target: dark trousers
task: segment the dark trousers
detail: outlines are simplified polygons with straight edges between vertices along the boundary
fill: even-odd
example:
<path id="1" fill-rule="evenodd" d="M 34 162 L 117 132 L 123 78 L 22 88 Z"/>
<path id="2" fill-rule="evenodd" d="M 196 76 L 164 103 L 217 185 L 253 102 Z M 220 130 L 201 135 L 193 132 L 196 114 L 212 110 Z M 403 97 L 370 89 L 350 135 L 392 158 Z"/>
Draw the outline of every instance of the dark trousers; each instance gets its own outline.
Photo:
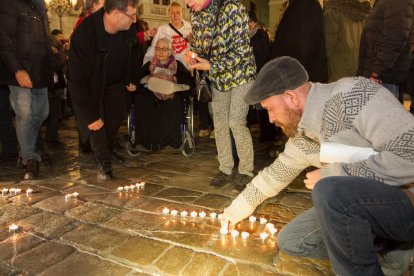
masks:
<path id="1" fill-rule="evenodd" d="M 104 118 L 102 118 L 104 122 L 104 127 L 97 131 L 91 131 L 90 136 L 90 143 L 97 162 L 110 162 L 110 153 L 116 141 L 116 136 L 123 120 L 126 118 L 126 91 L 122 83 L 105 89 L 104 101 L 103 105 L 104 111 Z"/>
<path id="2" fill-rule="evenodd" d="M 61 105 L 61 99 L 63 95 L 64 91 L 64 89 L 57 89 L 57 90 L 50 92 L 49 98 L 49 114 L 46 131 L 45 138 L 46 142 L 50 142 L 58 140 L 58 129 L 60 120 L 62 116 Z"/>
<path id="3" fill-rule="evenodd" d="M 0 87 L 0 143 L 2 144 L 3 152 L 12 153 L 17 153 L 18 150 L 17 147 L 18 142 L 17 141 L 16 132 L 12 124 L 13 117 L 13 113 L 10 105 L 9 96 L 10 92 L 7 86 L 3 86 L 5 87 Z"/>
<path id="4" fill-rule="evenodd" d="M 211 128 L 209 127 L 213 127 L 213 121 L 210 115 L 209 109 L 208 107 L 208 103 L 203 103 L 197 102 L 197 106 L 199 118 L 199 129 L 206 130 Z"/>

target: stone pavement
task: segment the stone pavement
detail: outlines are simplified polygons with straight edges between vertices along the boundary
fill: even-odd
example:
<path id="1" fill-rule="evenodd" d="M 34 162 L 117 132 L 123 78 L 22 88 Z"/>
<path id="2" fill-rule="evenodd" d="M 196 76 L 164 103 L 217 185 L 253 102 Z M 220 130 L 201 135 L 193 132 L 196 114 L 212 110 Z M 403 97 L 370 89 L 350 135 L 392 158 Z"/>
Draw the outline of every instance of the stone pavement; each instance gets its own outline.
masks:
<path id="1" fill-rule="evenodd" d="M 59 134 L 64 146 L 46 147 L 47 159 L 42 162 L 40 179 L 33 181 L 21 181 L 22 169 L 16 169 L 14 162 L 0 164 L 0 189 L 20 188 L 23 192 L 19 195 L 8 194 L 0 197 L 0 275 L 100 275 L 308 275 L 332 275 L 329 262 L 300 258 L 279 254 L 276 266 L 271 263 L 278 251 L 275 236 L 262 241 L 259 236 L 264 227 L 258 223 L 241 222 L 238 229 L 252 234 L 247 240 L 220 235 L 218 220 L 162 215 L 163 208 L 198 212 L 205 211 L 208 217 L 211 212 L 219 213 L 238 195 L 230 185 L 217 190 L 207 185 L 218 168 L 214 140 L 198 141 L 196 150 L 193 156 L 186 158 L 176 151 L 169 150 L 156 153 L 143 153 L 137 157 L 130 157 L 124 152 L 126 162 L 122 164 L 113 163 L 115 177 L 113 181 L 102 182 L 97 180 L 92 156 L 80 154 L 77 149 L 78 139 L 73 118 L 64 122 Z M 312 206 L 310 195 L 304 188 L 300 177 L 279 195 L 264 202 L 254 213 L 257 217 L 266 218 L 279 229 L 295 216 Z M 258 130 L 253 130 L 256 172 L 272 161 L 268 153 L 269 144 L 257 143 Z M 141 181 L 146 181 L 145 189 L 139 191 L 117 192 L 118 187 L 132 184 Z M 19 226 L 19 230 L 9 232 L 9 226 L 13 223 Z M 80 193 L 77 198 L 65 198 L 65 194 Z M 34 192 L 27 196 L 25 192 L 29 187 Z"/>

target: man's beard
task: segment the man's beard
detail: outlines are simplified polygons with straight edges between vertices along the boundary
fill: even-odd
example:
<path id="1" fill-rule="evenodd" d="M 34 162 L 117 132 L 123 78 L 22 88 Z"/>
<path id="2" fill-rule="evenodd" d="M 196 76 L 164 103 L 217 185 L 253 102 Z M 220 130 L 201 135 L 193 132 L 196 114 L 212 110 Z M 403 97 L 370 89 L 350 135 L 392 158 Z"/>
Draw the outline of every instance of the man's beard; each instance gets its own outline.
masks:
<path id="1" fill-rule="evenodd" d="M 289 137 L 291 138 L 296 136 L 298 132 L 298 125 L 301 119 L 302 114 L 302 110 L 296 109 L 287 108 L 288 116 L 288 122 L 284 124 L 277 124 L 277 126 L 281 127 L 283 132 Z"/>

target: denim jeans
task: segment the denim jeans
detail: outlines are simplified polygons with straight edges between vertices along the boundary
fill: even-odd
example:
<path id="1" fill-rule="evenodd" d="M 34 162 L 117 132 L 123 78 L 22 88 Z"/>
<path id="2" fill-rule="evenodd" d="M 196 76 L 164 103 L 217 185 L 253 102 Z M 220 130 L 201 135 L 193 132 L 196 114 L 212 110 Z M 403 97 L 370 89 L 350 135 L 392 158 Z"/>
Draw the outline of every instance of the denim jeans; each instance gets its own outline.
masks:
<path id="1" fill-rule="evenodd" d="M 391 244 L 395 246 L 402 244 L 410 244 L 414 239 L 414 209 L 408 197 L 399 188 L 386 185 L 371 179 L 356 177 L 339 176 L 325 178 L 318 182 L 312 194 L 315 207 L 300 215 L 289 223 L 281 232 L 278 237 L 279 247 L 282 251 L 292 255 L 319 258 L 325 258 L 329 256 L 336 274 L 343 275 L 383 275 L 376 253 L 386 253 L 386 255 L 395 256 L 394 249 L 389 241 L 397 241 Z M 405 252 L 410 251 L 411 247 L 402 252 L 399 256 L 406 255 Z M 407 268 L 400 267 L 402 271 Z"/>
<path id="2" fill-rule="evenodd" d="M 28 160 L 33 159 L 41 161 L 41 157 L 35 150 L 36 141 L 43 122 L 47 117 L 49 112 L 48 101 L 47 88 L 29 89 L 16 86 L 9 86 L 10 92 L 10 102 L 16 114 L 16 129 L 17 137 L 20 147 L 20 153 L 23 160 L 23 164 L 26 164 Z"/>

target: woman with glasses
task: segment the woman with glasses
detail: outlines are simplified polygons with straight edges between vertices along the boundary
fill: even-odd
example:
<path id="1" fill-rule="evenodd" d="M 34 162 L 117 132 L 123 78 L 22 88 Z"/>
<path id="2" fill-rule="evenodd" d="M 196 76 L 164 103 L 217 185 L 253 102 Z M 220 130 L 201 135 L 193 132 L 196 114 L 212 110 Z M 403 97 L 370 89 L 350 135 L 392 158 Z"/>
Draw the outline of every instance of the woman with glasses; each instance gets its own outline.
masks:
<path id="1" fill-rule="evenodd" d="M 135 122 L 135 142 L 138 150 L 149 150 L 156 151 L 160 150 L 166 146 L 170 146 L 174 148 L 179 148 L 182 143 L 180 127 L 183 121 L 184 104 L 183 99 L 187 92 L 178 92 L 166 95 L 158 91 L 152 91 L 148 89 L 146 83 L 149 77 L 166 80 L 174 83 L 191 85 L 192 80 L 189 72 L 183 64 L 174 57 L 171 42 L 168 38 L 160 38 L 154 46 L 155 53 L 154 57 L 141 68 L 139 75 L 142 84 L 137 91 L 134 98 Z"/>

